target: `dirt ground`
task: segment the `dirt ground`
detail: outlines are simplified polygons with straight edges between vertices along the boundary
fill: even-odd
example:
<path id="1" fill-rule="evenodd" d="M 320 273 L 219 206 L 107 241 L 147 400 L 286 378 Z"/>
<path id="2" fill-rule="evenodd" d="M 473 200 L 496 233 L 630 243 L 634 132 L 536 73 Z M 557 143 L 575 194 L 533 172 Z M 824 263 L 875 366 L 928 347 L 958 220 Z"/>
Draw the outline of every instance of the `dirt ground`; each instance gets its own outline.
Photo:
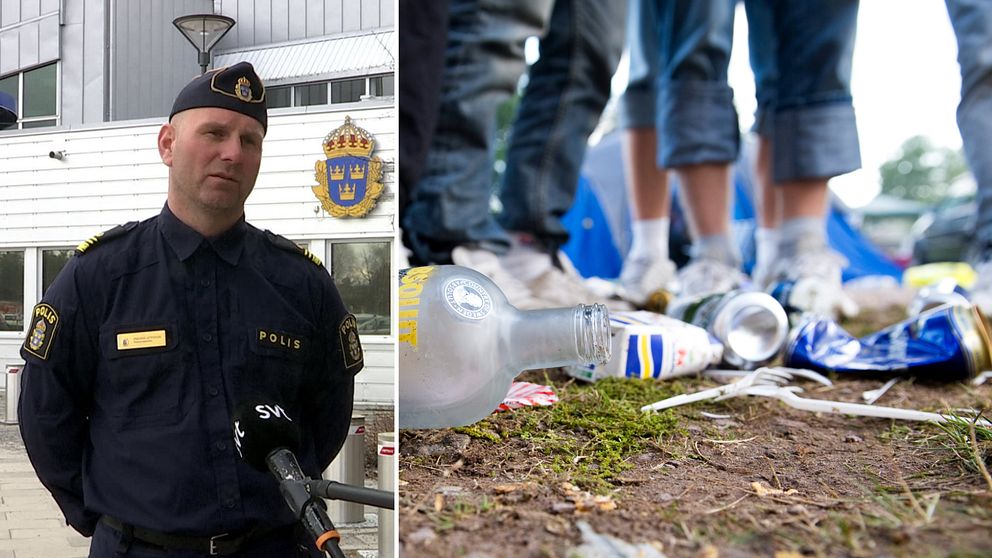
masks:
<path id="1" fill-rule="evenodd" d="M 992 431 L 978 431 L 972 444 L 967 426 L 947 429 L 928 423 L 809 413 L 766 398 L 749 397 L 677 407 L 646 418 L 637 411 L 640 405 L 671 395 L 716 385 L 712 381 L 693 377 L 664 382 L 616 381 L 582 385 L 559 371 L 526 373 L 521 379 L 554 385 L 562 400 L 554 406 L 498 414 L 466 429 L 402 431 L 400 441 L 400 555 L 485 557 L 648 556 L 689 557 L 796 556 L 992 556 L 992 483 L 974 456 L 992 469 Z M 992 383 L 980 386 L 902 381 L 875 404 L 941 412 L 957 408 L 992 409 Z M 859 402 L 863 391 L 881 386 L 881 380 L 834 376 L 832 388 L 800 380 L 804 397 Z M 845 325 L 859 336 L 902 319 L 904 298 L 876 297 L 869 309 Z M 637 552 L 588 553 L 580 524 L 618 546 L 637 546 Z M 726 418 L 708 418 L 700 412 L 719 414 Z"/>

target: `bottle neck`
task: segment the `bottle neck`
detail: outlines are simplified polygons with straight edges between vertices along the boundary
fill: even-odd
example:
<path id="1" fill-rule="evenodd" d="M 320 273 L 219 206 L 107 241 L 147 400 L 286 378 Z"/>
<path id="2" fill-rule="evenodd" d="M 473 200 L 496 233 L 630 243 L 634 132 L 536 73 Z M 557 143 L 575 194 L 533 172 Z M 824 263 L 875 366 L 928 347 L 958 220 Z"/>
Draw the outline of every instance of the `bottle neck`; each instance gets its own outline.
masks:
<path id="1" fill-rule="evenodd" d="M 515 375 L 524 370 L 572 365 L 605 364 L 609 359 L 611 351 L 610 329 L 608 312 L 604 305 L 595 304 L 564 308 L 518 311 L 510 329 L 508 353 L 512 361 L 511 373 Z"/>

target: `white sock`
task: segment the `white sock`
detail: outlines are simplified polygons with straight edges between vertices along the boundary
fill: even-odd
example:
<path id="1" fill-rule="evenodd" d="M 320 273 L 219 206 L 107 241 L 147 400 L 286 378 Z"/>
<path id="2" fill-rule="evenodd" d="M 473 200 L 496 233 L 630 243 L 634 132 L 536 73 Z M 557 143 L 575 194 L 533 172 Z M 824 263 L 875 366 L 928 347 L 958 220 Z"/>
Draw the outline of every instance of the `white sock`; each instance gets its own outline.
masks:
<path id="1" fill-rule="evenodd" d="M 779 237 L 778 258 L 792 258 L 804 252 L 822 249 L 827 246 L 826 229 L 826 219 L 815 217 L 801 217 L 785 220 L 779 230 Z"/>
<path id="2" fill-rule="evenodd" d="M 651 261 L 663 261 L 669 258 L 668 250 L 670 219 L 664 216 L 664 218 L 635 220 L 631 223 L 632 233 L 632 243 L 627 255 L 627 259 L 647 259 Z"/>
<path id="3" fill-rule="evenodd" d="M 691 256 L 693 260 L 698 259 L 709 259 L 719 261 L 731 267 L 736 268 L 740 266 L 740 258 L 737 246 L 734 243 L 729 234 L 719 234 L 717 235 L 710 235 L 701 237 L 693 242 L 691 250 Z"/>
<path id="4" fill-rule="evenodd" d="M 758 228 L 755 232 L 755 248 L 756 252 L 755 263 L 755 269 L 769 269 L 778 257 L 778 253 L 780 238 L 779 230 L 770 228 Z"/>

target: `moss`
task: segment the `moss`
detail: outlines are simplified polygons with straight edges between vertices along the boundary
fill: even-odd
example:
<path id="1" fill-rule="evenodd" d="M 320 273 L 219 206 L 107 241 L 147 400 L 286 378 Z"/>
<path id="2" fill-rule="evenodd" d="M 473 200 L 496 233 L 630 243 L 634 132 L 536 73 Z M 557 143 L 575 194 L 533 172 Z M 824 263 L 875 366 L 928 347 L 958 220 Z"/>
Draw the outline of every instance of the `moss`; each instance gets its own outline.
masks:
<path id="1" fill-rule="evenodd" d="M 453 431 L 465 434 L 475 439 L 482 439 L 494 442 L 501 442 L 504 438 L 499 434 L 491 429 L 494 425 L 487 419 L 468 426 L 454 428 Z"/>
<path id="2" fill-rule="evenodd" d="M 559 402 L 549 407 L 533 409 L 507 435 L 519 437 L 540 447 L 549 458 L 551 470 L 576 485 L 601 493 L 608 491 L 621 472 L 633 468 L 628 460 L 652 447 L 659 447 L 663 438 L 678 431 L 678 418 L 670 410 L 659 413 L 644 413 L 639 410 L 641 406 L 672 395 L 674 391 L 670 383 L 621 379 L 603 379 L 595 384 L 567 384 L 559 390 Z"/>

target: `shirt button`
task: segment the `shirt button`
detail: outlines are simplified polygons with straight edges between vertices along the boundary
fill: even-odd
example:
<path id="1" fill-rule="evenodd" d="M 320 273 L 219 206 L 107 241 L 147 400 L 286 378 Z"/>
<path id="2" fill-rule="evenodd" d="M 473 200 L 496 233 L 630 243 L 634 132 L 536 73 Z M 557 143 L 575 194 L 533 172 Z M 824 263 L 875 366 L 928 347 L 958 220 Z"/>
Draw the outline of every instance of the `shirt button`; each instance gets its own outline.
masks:
<path id="1" fill-rule="evenodd" d="M 218 388 L 214 386 L 210 386 L 207 391 L 209 395 L 213 397 L 218 396 L 219 392 Z"/>
<path id="2" fill-rule="evenodd" d="M 207 333 L 205 334 L 203 334 L 202 337 L 203 341 L 208 342 L 212 341 L 213 338 L 211 334 Z"/>
<path id="3" fill-rule="evenodd" d="M 219 441 L 215 443 L 215 445 L 216 449 L 220 451 L 225 451 L 227 447 L 226 443 L 222 441 Z"/>

